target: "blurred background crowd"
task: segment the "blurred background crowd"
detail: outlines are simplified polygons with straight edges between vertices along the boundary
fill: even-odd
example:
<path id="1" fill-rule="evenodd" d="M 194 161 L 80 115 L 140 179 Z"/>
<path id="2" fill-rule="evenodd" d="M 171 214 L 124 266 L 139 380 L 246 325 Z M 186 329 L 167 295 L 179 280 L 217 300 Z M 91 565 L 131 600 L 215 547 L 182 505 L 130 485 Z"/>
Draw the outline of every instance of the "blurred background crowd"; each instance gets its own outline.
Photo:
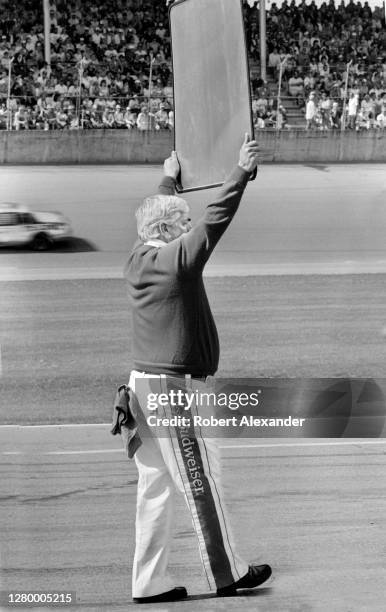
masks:
<path id="1" fill-rule="evenodd" d="M 106 0 L 102 3 L 94 3 L 89 0 L 52 0 L 49 8 L 51 55 L 50 67 L 45 62 L 42 0 L 0 0 L 0 129 L 86 129 L 95 128 L 173 130 L 173 101 L 170 36 L 166 3 L 152 0 Z M 247 45 L 251 71 L 252 107 L 255 128 L 354 129 L 383 129 L 386 124 L 386 34 L 384 9 L 364 2 L 335 3 L 331 0 L 317 6 L 314 1 L 268 3 L 266 17 L 267 41 L 267 75 L 264 81 L 260 76 L 259 11 L 257 1 L 244 2 Z"/>

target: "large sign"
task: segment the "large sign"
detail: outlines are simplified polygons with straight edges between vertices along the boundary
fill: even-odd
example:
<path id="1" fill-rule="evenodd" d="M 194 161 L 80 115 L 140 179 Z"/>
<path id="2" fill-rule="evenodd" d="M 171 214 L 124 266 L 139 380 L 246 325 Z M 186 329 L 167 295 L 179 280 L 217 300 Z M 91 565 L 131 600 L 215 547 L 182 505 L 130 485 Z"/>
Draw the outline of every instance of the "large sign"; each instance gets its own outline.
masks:
<path id="1" fill-rule="evenodd" d="M 179 0 L 170 6 L 169 13 L 172 42 L 175 126 L 175 147 L 181 167 L 181 173 L 178 191 L 188 191 L 221 185 L 237 162 L 239 150 L 247 131 L 253 138 L 249 76 L 242 9 L 240 0 Z"/>

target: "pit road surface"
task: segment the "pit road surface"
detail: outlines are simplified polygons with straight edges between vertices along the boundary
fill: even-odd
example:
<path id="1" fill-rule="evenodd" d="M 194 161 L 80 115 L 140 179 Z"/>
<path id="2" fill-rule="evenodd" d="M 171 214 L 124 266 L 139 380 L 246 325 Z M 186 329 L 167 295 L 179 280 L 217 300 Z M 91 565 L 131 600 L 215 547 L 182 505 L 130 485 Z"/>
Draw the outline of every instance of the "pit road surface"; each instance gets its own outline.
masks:
<path id="1" fill-rule="evenodd" d="M 234 223 L 215 252 L 211 268 L 208 286 L 222 342 L 221 375 L 384 377 L 385 351 L 386 194 L 385 165 L 332 167 L 266 166 L 248 189 Z M 142 196 L 155 191 L 160 168 L 147 167 L 49 168 L 0 168 L 1 200 L 25 202 L 35 209 L 60 210 L 72 219 L 76 235 L 84 240 L 83 248 L 70 247 L 43 254 L 5 250 L 0 255 L 1 301 L 1 423 L 107 422 L 115 386 L 125 380 L 130 366 L 130 337 L 122 267 L 134 235 L 132 213 Z M 279 440 L 242 440 L 234 447 L 224 442 L 224 473 L 230 511 L 241 553 L 249 560 L 272 563 L 276 581 L 248 596 L 224 600 L 208 597 L 191 526 L 181 499 L 176 509 L 176 529 L 171 568 L 179 585 L 185 583 L 195 599 L 181 604 L 148 607 L 153 610 L 252 610 L 283 612 L 384 610 L 384 599 L 386 502 L 383 482 L 386 448 L 383 440 Z M 5 427 L 0 428 L 1 478 L 1 589 L 77 591 L 78 602 L 72 609 L 121 611 L 130 605 L 130 574 L 134 541 L 133 524 L 136 475 L 135 465 L 125 459 L 117 439 L 111 437 L 105 424 L 80 427 L 25 428 Z M 187 195 L 195 219 L 214 191 Z"/>
<path id="2" fill-rule="evenodd" d="M 232 523 L 241 553 L 247 560 L 272 563 L 275 579 L 271 584 L 230 599 L 215 598 L 208 592 L 199 558 L 196 540 L 182 499 L 176 500 L 175 531 L 171 559 L 171 570 L 178 584 L 185 584 L 192 598 L 183 603 L 143 606 L 146 610 L 205 611 L 227 610 L 269 612 L 384 612 L 384 601 L 386 501 L 384 487 L 386 440 L 279 441 L 265 440 L 224 441 L 223 456 L 225 490 Z M 136 607 L 130 601 L 130 576 L 134 542 L 133 528 L 137 474 L 134 463 L 125 458 L 117 439 L 111 438 L 105 425 L 40 429 L 0 429 L 1 459 L 1 491 L 2 589 L 32 591 L 77 591 L 77 603 L 70 610 L 120 612 Z"/>

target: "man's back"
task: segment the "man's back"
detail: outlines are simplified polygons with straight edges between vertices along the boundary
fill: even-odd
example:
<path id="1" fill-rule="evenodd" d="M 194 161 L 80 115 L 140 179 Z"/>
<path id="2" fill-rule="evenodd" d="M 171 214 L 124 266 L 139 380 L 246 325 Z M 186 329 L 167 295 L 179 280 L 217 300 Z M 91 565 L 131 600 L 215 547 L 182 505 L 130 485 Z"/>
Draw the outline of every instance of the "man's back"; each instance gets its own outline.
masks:
<path id="1" fill-rule="evenodd" d="M 201 274 L 193 275 L 178 273 L 177 268 L 166 265 L 168 258 L 159 257 L 161 250 L 170 246 L 158 247 L 145 245 L 141 242 L 132 252 L 127 267 L 127 279 L 132 308 L 133 346 L 134 369 L 155 373 L 188 373 L 198 376 L 212 374 L 217 370 L 219 355 L 217 331 L 210 309 Z"/>
<path id="2" fill-rule="evenodd" d="M 213 249 L 231 221 L 237 209 L 249 176 L 240 168 L 236 168 L 222 188 L 217 199 L 207 207 L 204 215 L 191 230 L 168 243 L 160 241 L 137 242 L 131 254 L 125 270 L 131 303 L 133 340 L 133 360 L 135 369 L 155 373 L 188 373 L 199 377 L 216 373 L 219 359 L 219 344 L 216 328 L 207 297 L 202 277 L 204 267 Z M 160 185 L 160 193 L 172 195 L 174 191 L 174 182 L 167 176 Z"/>

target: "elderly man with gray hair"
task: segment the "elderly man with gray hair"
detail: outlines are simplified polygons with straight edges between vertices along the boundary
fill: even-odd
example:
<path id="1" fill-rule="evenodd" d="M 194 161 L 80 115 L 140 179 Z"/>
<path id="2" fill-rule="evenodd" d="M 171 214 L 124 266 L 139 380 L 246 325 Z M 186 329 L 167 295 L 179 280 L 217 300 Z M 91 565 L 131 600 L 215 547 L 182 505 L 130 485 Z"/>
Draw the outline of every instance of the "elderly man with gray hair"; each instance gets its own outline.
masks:
<path id="1" fill-rule="evenodd" d="M 182 493 L 185 497 L 196 533 L 205 575 L 210 589 L 216 589 L 217 596 L 234 596 L 238 589 L 253 588 L 265 582 L 272 572 L 268 565 L 249 565 L 237 554 L 225 509 L 220 482 L 220 470 L 215 439 L 205 438 L 188 417 L 199 413 L 202 408 L 197 402 L 177 403 L 161 401 L 161 397 L 193 397 L 196 392 L 207 389 L 218 367 L 219 355 L 219 340 L 202 278 L 203 269 L 213 250 L 235 215 L 249 178 L 258 164 L 258 144 L 246 134 L 240 150 L 238 163 L 216 197 L 196 224 L 192 227 L 188 203 L 175 194 L 175 185 L 180 169 L 175 151 L 164 163 L 164 176 L 157 195 L 146 198 L 136 213 L 139 239 L 132 250 L 125 270 L 131 305 L 133 337 L 133 369 L 129 380 L 130 402 L 141 438 L 134 455 L 139 474 L 137 498 L 136 533 L 132 593 L 135 603 L 150 603 L 179 600 L 188 596 L 185 587 L 176 587 L 167 570 L 171 541 L 176 492 Z M 160 398 L 155 411 L 149 400 L 150 395 L 153 399 Z M 157 422 L 160 427 L 152 428 L 152 422 Z"/>

